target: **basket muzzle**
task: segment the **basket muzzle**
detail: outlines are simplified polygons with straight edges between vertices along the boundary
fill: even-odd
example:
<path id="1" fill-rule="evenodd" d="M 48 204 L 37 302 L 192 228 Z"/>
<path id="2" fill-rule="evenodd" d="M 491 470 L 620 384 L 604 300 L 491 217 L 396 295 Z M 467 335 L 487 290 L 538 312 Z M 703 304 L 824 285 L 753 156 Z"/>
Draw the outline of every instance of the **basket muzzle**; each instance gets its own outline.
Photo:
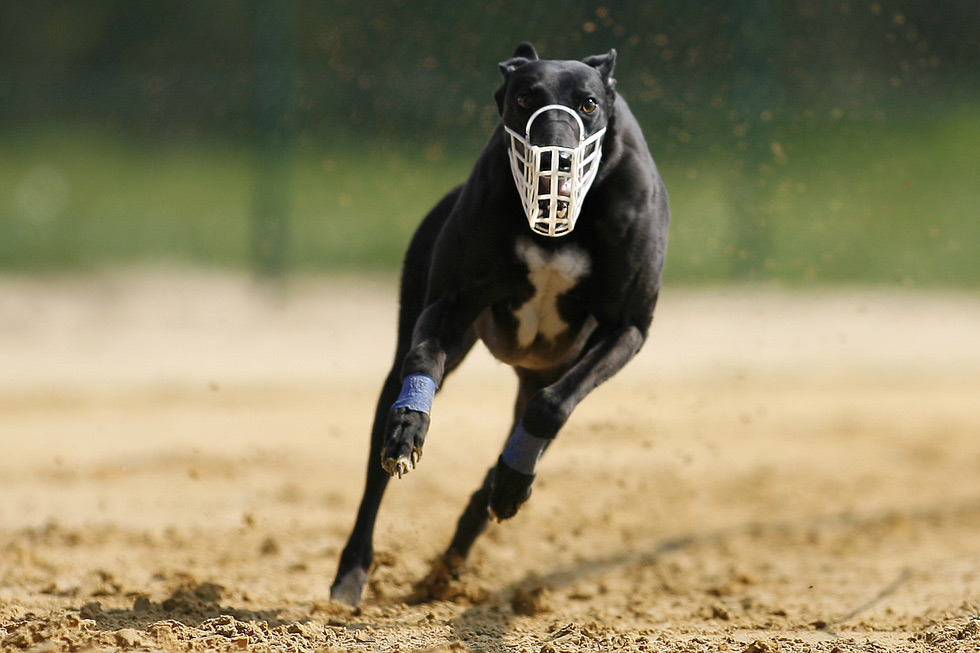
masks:
<path id="1" fill-rule="evenodd" d="M 528 119 L 523 136 L 508 127 L 504 127 L 509 137 L 508 149 L 511 171 L 531 229 L 541 235 L 555 237 L 567 235 L 574 229 L 586 193 L 595 179 L 601 157 L 601 145 L 605 127 L 587 138 L 583 122 L 574 110 L 563 105 L 553 104 L 539 108 Z M 565 111 L 574 118 L 579 130 L 578 146 L 570 147 L 551 145 L 540 146 L 530 144 L 530 133 L 533 122 L 546 111 Z"/>

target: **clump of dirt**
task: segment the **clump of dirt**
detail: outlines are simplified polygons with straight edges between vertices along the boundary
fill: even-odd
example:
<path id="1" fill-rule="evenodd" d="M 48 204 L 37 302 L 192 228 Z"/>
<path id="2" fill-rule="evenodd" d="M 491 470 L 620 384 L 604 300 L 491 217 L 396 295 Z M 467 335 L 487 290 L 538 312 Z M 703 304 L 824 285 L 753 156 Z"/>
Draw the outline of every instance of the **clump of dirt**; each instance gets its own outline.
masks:
<path id="1" fill-rule="evenodd" d="M 515 591 L 511 601 L 511 607 L 515 614 L 529 616 L 533 616 L 548 612 L 550 608 L 551 594 L 547 588 L 543 586 L 538 586 L 528 590 L 518 587 Z"/>
<path id="2" fill-rule="evenodd" d="M 477 605 L 485 601 L 489 594 L 488 590 L 477 580 L 472 566 L 465 569 L 463 560 L 457 557 L 441 555 L 431 561 L 429 570 L 425 577 L 415 583 L 411 592 L 406 598 L 407 602 L 413 604 L 426 603 L 434 601 L 447 601 Z"/>
<path id="3" fill-rule="evenodd" d="M 303 621 L 287 623 L 260 619 L 255 613 L 222 614 L 215 602 L 219 596 L 216 586 L 205 584 L 195 587 L 183 588 L 170 598 L 157 605 L 140 596 L 131 611 L 106 610 L 98 603 L 89 603 L 77 611 L 59 612 L 42 617 L 32 616 L 6 625 L 0 644 L 2 650 L 25 649 L 64 650 L 68 651 L 109 648 L 130 649 L 150 647 L 169 650 L 214 651 L 247 651 L 259 646 L 265 650 L 306 651 L 347 650 L 356 645 L 373 640 L 363 630 Z M 169 613 L 172 618 L 160 618 Z"/>
<path id="4" fill-rule="evenodd" d="M 776 644 L 766 641 L 755 640 L 744 649 L 742 653 L 777 653 L 780 651 L 780 647 Z"/>
<path id="5" fill-rule="evenodd" d="M 952 648 L 961 648 L 965 650 L 980 650 L 980 613 L 965 619 L 963 618 L 950 620 L 939 624 L 923 632 L 915 634 L 911 639 L 915 642 L 920 642 L 941 650 L 948 650 Z"/>
<path id="6" fill-rule="evenodd" d="M 0 642 L 2 650 L 35 648 L 50 643 L 60 648 L 78 650 L 92 645 L 97 639 L 94 620 L 83 618 L 78 612 L 59 612 L 43 618 L 31 616 L 5 624 L 5 631 Z"/>

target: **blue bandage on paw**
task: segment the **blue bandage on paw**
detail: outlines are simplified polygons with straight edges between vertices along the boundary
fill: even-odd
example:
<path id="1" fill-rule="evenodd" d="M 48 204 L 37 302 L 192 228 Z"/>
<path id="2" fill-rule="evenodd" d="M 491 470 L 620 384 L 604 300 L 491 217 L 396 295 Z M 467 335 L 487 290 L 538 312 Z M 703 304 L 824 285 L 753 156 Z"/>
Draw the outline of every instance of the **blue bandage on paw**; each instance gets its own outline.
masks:
<path id="1" fill-rule="evenodd" d="M 551 440 L 535 436 L 527 432 L 523 426 L 523 422 L 519 422 L 515 429 L 509 438 L 502 456 L 503 461 L 514 470 L 529 475 L 534 475 L 537 464 Z"/>
<path id="2" fill-rule="evenodd" d="M 399 396 L 390 408 L 406 408 L 411 410 L 428 414 L 431 410 L 433 400 L 436 390 L 436 382 L 430 377 L 423 374 L 411 374 L 404 379 L 402 390 Z"/>

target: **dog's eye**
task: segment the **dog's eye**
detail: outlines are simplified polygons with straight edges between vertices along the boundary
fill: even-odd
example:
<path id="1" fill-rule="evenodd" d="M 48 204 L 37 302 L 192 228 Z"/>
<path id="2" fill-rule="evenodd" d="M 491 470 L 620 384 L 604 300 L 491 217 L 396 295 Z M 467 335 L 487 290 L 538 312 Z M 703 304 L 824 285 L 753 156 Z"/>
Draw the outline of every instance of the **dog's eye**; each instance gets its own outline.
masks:
<path id="1" fill-rule="evenodd" d="M 517 104 L 522 108 L 527 109 L 531 107 L 532 103 L 532 97 L 528 94 L 521 94 L 517 96 Z"/>
<path id="2" fill-rule="evenodd" d="M 590 97 L 581 103 L 580 110 L 586 114 L 590 114 L 594 112 L 597 106 L 595 99 Z"/>

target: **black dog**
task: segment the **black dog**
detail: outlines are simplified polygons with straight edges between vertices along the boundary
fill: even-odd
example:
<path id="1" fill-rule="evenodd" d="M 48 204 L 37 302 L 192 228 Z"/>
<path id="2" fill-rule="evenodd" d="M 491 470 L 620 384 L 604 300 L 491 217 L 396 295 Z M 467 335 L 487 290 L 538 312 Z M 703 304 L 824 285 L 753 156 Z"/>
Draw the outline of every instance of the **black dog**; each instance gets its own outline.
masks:
<path id="1" fill-rule="evenodd" d="M 520 44 L 513 58 L 499 65 L 505 80 L 494 96 L 502 117 L 467 181 L 444 197 L 421 223 L 406 253 L 402 278 L 397 346 L 394 364 L 381 391 L 373 426 L 366 486 L 353 531 L 341 557 L 331 597 L 353 605 L 359 601 L 373 556 L 372 540 L 376 515 L 389 478 L 412 470 L 421 456 L 433 394 L 479 338 L 497 358 L 513 366 L 519 381 L 513 429 L 504 451 L 466 507 L 441 565 L 444 573 L 454 575 L 490 518 L 510 519 L 529 496 L 537 462 L 584 396 L 618 371 L 638 352 L 645 340 L 657 300 L 666 247 L 669 211 L 667 194 L 640 129 L 612 79 L 616 50 L 579 61 L 540 60 L 532 45 Z"/>

